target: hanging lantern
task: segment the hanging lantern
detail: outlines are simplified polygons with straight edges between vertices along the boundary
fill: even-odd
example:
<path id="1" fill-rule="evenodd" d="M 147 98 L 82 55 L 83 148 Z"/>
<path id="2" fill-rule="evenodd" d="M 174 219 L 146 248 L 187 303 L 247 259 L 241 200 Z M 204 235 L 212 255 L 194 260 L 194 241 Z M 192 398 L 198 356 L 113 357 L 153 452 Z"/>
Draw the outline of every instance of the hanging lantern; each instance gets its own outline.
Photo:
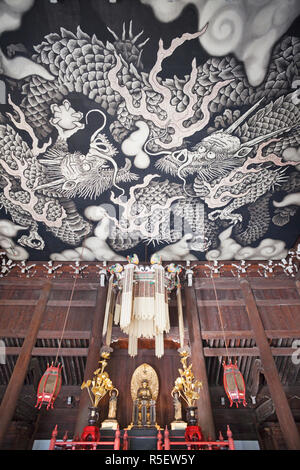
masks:
<path id="1" fill-rule="evenodd" d="M 239 370 L 236 364 L 230 363 L 226 365 L 224 361 L 223 365 L 224 369 L 223 382 L 225 391 L 230 401 L 230 408 L 234 402 L 238 408 L 238 404 L 242 402 L 243 406 L 246 406 L 245 393 L 245 384 L 243 376 Z"/>
<path id="2" fill-rule="evenodd" d="M 40 381 L 38 386 L 37 397 L 37 402 L 35 407 L 41 408 L 43 404 L 47 404 L 47 410 L 51 407 L 52 409 L 55 400 L 59 394 L 62 382 L 61 369 L 62 367 L 59 363 L 58 366 L 54 366 L 52 362 L 51 366 L 47 365 L 47 368 Z"/>
<path id="3" fill-rule="evenodd" d="M 108 269 L 111 274 L 108 291 L 103 327 L 103 336 L 106 335 L 106 345 L 110 346 L 111 340 L 112 324 L 119 325 L 121 330 L 128 336 L 128 354 L 133 357 L 137 355 L 139 338 L 155 339 L 155 355 L 160 358 L 164 353 L 164 334 L 170 331 L 168 293 L 177 285 L 181 267 L 174 264 L 168 266 L 167 273 L 163 266 L 161 256 L 157 254 L 151 256 L 150 266 L 139 266 L 139 258 L 135 255 L 127 256 L 128 264 L 123 267 L 117 264 Z"/>

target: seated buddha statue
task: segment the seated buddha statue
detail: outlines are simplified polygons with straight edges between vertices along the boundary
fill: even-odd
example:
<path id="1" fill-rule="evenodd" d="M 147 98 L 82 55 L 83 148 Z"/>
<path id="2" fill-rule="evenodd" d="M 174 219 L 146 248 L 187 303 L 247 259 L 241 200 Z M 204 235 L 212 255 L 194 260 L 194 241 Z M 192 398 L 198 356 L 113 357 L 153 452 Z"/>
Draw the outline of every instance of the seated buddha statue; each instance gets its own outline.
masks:
<path id="1" fill-rule="evenodd" d="M 144 400 L 148 401 L 152 399 L 152 395 L 151 391 L 149 387 L 148 380 L 144 379 L 141 385 L 143 385 L 138 389 L 137 394 L 137 398 L 139 401 Z"/>
<path id="2" fill-rule="evenodd" d="M 134 425 L 143 426 L 150 426 L 155 425 L 155 400 L 152 399 L 152 393 L 149 386 L 148 380 L 144 379 L 141 384 L 137 391 L 136 399 L 134 404 L 133 421 Z"/>

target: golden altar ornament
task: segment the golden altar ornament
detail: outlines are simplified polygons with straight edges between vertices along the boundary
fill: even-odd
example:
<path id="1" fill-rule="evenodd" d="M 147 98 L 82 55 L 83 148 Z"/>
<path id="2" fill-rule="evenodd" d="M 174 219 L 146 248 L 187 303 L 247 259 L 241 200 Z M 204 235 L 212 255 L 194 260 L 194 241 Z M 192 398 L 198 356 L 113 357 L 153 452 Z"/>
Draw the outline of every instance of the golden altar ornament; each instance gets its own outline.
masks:
<path id="1" fill-rule="evenodd" d="M 94 371 L 94 378 L 85 382 L 83 382 L 81 386 L 82 391 L 85 387 L 87 390 L 91 401 L 92 407 L 97 408 L 100 401 L 106 394 L 108 392 L 114 390 L 118 391 L 113 385 L 108 373 L 104 370 L 108 364 L 107 359 L 109 359 L 110 355 L 108 352 L 104 352 L 100 355 L 103 359 L 98 363 L 102 366 Z"/>
<path id="2" fill-rule="evenodd" d="M 192 371 L 192 364 L 188 365 L 187 364 L 188 357 L 191 356 L 187 350 L 183 349 L 180 353 L 181 358 L 180 362 L 182 363 L 183 369 L 179 368 L 178 370 L 180 375 L 175 381 L 174 387 L 171 393 L 173 397 L 173 395 L 177 392 L 182 399 L 187 403 L 188 407 L 194 407 L 196 401 L 200 396 L 200 390 L 202 387 L 202 382 L 196 379 Z"/>

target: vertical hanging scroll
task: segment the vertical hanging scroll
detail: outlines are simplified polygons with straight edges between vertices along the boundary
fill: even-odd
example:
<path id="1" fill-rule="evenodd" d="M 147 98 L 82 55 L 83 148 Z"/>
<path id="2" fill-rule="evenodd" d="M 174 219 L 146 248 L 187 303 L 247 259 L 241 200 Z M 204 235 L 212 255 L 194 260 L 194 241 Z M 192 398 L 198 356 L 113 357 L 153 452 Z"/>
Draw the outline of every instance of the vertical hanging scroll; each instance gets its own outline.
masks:
<path id="1" fill-rule="evenodd" d="M 182 305 L 181 286 L 178 278 L 177 289 L 177 300 L 178 320 L 179 331 L 180 343 L 180 347 L 183 348 L 184 346 L 184 329 L 183 314 Z"/>
<path id="2" fill-rule="evenodd" d="M 120 325 L 121 329 L 129 326 L 131 321 L 132 312 L 133 290 L 133 278 L 135 266 L 131 264 L 125 266 L 124 271 L 123 287 L 122 298 L 121 310 L 120 315 Z"/>
<path id="3" fill-rule="evenodd" d="M 112 292 L 113 282 L 113 274 L 111 274 L 108 285 L 107 297 L 105 310 L 103 326 L 103 337 L 107 332 L 109 313 L 111 309 Z"/>
<path id="4" fill-rule="evenodd" d="M 115 309 L 114 316 L 114 324 L 117 325 L 119 324 L 120 320 L 121 304 L 121 300 L 122 298 L 120 290 L 118 290 L 116 297 Z"/>

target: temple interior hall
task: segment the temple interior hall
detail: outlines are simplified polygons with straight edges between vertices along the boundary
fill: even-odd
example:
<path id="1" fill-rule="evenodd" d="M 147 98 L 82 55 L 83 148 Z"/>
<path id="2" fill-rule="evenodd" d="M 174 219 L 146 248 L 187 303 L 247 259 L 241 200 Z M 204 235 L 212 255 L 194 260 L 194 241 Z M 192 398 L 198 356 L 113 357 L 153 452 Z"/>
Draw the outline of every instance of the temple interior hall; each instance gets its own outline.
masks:
<path id="1" fill-rule="evenodd" d="M 0 0 L 0 450 L 25 451 L 97 450 L 124 457 L 135 451 L 180 452 L 190 456 L 199 451 L 275 451 L 300 450 L 300 1 L 289 0 Z"/>

